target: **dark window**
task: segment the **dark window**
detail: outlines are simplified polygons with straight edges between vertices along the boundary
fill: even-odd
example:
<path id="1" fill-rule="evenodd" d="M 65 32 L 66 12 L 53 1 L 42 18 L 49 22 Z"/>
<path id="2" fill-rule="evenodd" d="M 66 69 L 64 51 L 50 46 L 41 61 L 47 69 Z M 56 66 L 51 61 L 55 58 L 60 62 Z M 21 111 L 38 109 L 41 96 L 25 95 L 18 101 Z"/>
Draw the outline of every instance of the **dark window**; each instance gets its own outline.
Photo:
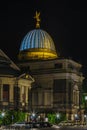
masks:
<path id="1" fill-rule="evenodd" d="M 18 109 L 20 98 L 20 88 L 18 87 L 14 87 L 14 99 L 15 109 Z"/>
<path id="2" fill-rule="evenodd" d="M 18 87 L 14 87 L 14 100 L 20 100 L 20 88 Z"/>
<path id="3" fill-rule="evenodd" d="M 55 64 L 55 68 L 60 68 L 58 69 L 62 68 L 62 64 L 58 63 L 60 64 Z"/>
<path id="4" fill-rule="evenodd" d="M 58 79 L 54 80 L 53 93 L 53 97 L 54 105 L 63 104 L 67 103 L 66 102 L 66 80 L 62 79 L 56 80 Z"/>
<path id="5" fill-rule="evenodd" d="M 33 95 L 33 99 L 34 99 L 33 103 L 35 104 L 32 105 L 38 105 L 38 92 L 34 92 Z"/>
<path id="6" fill-rule="evenodd" d="M 9 85 L 8 84 L 4 84 L 3 87 L 3 101 L 9 101 Z"/>
<path id="7" fill-rule="evenodd" d="M 66 80 L 60 80 L 62 79 L 58 80 L 54 80 L 54 84 L 53 91 L 55 92 L 59 92 L 57 93 L 61 92 L 59 93 L 64 92 L 66 91 Z"/>
<path id="8" fill-rule="evenodd" d="M 68 64 L 68 68 L 70 69 L 74 69 L 74 66 L 72 64 Z"/>

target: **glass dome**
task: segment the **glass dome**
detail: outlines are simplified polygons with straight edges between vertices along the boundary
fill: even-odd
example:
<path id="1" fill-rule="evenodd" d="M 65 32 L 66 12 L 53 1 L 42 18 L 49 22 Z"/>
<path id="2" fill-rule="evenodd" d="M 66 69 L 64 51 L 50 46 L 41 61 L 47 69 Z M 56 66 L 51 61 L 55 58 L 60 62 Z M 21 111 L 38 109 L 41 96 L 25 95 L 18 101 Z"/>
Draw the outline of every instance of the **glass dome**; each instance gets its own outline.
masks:
<path id="1" fill-rule="evenodd" d="M 48 59 L 52 59 L 57 58 L 57 54 L 55 48 L 54 43 L 51 37 L 46 31 L 39 29 L 35 29 L 31 31 L 26 34 L 26 35 L 23 39 L 21 43 L 19 54 L 18 58 L 20 59 L 18 60 L 22 60 L 37 59 L 43 59 L 41 60 Z"/>

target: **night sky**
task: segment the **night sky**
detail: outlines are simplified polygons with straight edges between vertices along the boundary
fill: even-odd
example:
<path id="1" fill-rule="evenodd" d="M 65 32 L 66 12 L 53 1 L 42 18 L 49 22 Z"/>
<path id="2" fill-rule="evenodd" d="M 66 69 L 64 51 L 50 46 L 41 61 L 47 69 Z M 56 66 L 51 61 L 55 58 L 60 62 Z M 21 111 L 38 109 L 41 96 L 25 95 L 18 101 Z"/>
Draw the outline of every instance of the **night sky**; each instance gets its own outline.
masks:
<path id="1" fill-rule="evenodd" d="M 1 21 L 0 28 L 0 45 L 2 50 L 15 62 L 17 58 L 17 56 L 19 52 L 20 45 L 23 38 L 26 34 L 27 33 L 33 29 L 35 29 L 35 19 L 33 18 L 35 14 L 36 10 L 41 12 L 40 19 L 41 17 L 41 29 L 42 29 L 48 32 L 51 36 L 55 44 L 57 52 L 59 53 L 60 57 L 71 58 L 76 61 L 82 64 L 83 66 L 83 71 L 86 76 L 87 72 L 87 5 L 85 0 L 76 2 L 76 1 L 65 2 L 56 0 L 27 0 L 29 1 L 23 0 L 25 1 L 20 0 L 14 1 L 15 2 L 11 1 L 7 2 L 7 4 L 3 4 L 3 6 L 0 10 L 0 23 Z"/>

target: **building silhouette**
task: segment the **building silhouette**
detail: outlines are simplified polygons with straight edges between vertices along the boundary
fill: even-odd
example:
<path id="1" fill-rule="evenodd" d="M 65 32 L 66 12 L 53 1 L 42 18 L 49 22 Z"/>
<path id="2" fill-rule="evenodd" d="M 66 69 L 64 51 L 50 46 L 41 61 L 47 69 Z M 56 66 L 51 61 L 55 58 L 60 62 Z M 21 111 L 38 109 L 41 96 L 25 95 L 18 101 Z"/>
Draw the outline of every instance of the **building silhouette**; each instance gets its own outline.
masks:
<path id="1" fill-rule="evenodd" d="M 36 19 L 36 27 L 35 29 L 28 32 L 25 36 L 21 43 L 19 51 L 18 59 L 19 59 L 18 65 L 21 69 L 24 73 L 24 71 L 29 72 L 31 73 L 35 80 L 35 81 L 30 91 L 30 104 L 29 109 L 30 111 L 34 111 L 38 113 L 42 113 L 46 115 L 48 113 L 55 113 L 60 112 L 58 113 L 63 113 L 66 115 L 67 119 L 74 120 L 75 118 L 75 116 L 77 113 L 80 119 L 83 120 L 83 110 L 81 106 L 82 100 L 82 85 L 84 77 L 83 76 L 81 70 L 82 65 L 76 62 L 71 59 L 64 58 L 60 58 L 56 52 L 55 44 L 54 44 L 53 40 L 49 34 L 45 31 L 41 29 L 40 28 L 40 19 L 39 22 L 37 17 L 35 17 Z M 39 17 L 38 13 L 35 14 Z"/>
<path id="2" fill-rule="evenodd" d="M 20 45 L 20 47 L 18 57 L 19 62 L 18 60 L 17 66 L 0 48 L 0 109 L 3 110 L 14 110 L 12 109 L 18 110 L 22 110 L 29 113 L 34 111 L 39 114 L 43 114 L 45 117 L 47 113 L 58 113 L 65 114 L 67 119 L 70 120 L 75 120 L 77 114 L 79 119 L 83 121 L 84 121 L 84 110 L 82 106 L 82 86 L 84 77 L 81 71 L 82 65 L 71 59 L 58 57 L 59 56 L 56 51 L 55 44 L 51 36 L 45 31 L 41 29 L 40 28 L 40 13 L 36 12 L 36 16 L 33 18 L 36 18 L 36 27 L 35 29 L 28 32 L 23 39 Z"/>

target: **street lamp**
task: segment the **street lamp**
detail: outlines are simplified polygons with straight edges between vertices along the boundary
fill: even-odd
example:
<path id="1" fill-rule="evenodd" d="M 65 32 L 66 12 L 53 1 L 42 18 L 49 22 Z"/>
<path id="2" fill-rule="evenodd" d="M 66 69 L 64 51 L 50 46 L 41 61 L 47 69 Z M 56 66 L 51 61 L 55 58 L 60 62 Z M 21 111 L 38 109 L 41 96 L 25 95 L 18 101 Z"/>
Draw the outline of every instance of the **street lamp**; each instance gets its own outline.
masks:
<path id="1" fill-rule="evenodd" d="M 87 127 L 87 115 L 84 115 L 85 120 L 86 124 Z"/>
<path id="2" fill-rule="evenodd" d="M 58 122 L 56 122 L 58 125 L 60 117 L 60 113 L 57 113 L 56 116 L 56 121 Z"/>
<path id="3" fill-rule="evenodd" d="M 60 119 L 60 114 L 58 112 L 56 115 L 57 119 Z"/>
<path id="4" fill-rule="evenodd" d="M 87 96 L 85 96 L 85 100 L 87 101 Z"/>
<path id="5" fill-rule="evenodd" d="M 87 96 L 85 96 L 85 110 L 87 107 Z"/>
<path id="6" fill-rule="evenodd" d="M 3 118 L 5 116 L 5 112 L 3 112 L 1 114 Z"/>
<path id="7" fill-rule="evenodd" d="M 35 117 L 35 113 L 33 111 L 32 116 Z"/>
<path id="8" fill-rule="evenodd" d="M 36 117 L 36 115 L 33 111 L 33 113 L 31 113 L 31 115 L 30 119 L 33 121 L 35 121 Z"/>
<path id="9" fill-rule="evenodd" d="M 77 125 L 78 118 L 79 120 L 78 114 L 75 114 L 75 119 Z"/>
<path id="10" fill-rule="evenodd" d="M 79 118 L 78 117 L 77 113 L 76 115 L 75 113 L 75 119 Z"/>

